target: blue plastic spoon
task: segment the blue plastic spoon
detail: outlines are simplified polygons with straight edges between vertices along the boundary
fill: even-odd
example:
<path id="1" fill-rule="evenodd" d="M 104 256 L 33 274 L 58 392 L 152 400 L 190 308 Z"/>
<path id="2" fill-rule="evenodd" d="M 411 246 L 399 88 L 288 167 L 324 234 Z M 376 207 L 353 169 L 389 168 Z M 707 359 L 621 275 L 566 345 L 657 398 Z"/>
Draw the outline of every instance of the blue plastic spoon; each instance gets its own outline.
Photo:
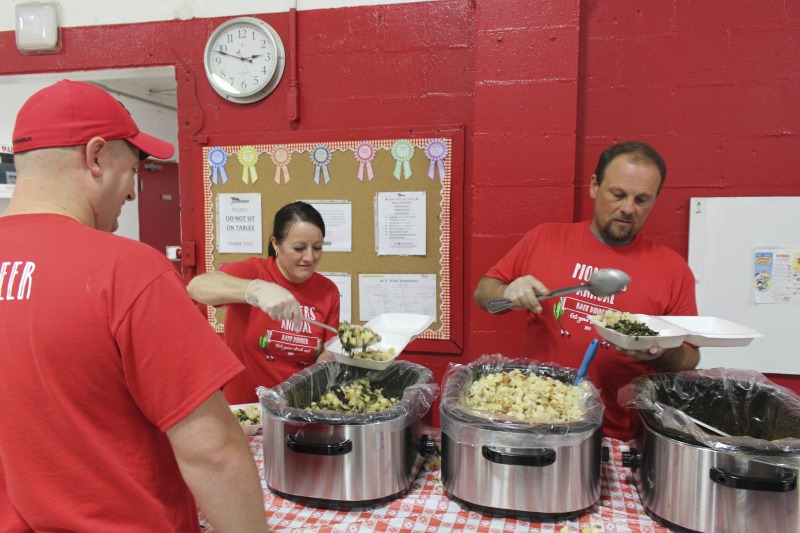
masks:
<path id="1" fill-rule="evenodd" d="M 586 352 L 580 367 L 575 378 L 573 382 L 573 386 L 577 386 L 586 374 L 588 370 L 590 364 L 594 358 L 597 352 L 599 344 L 599 340 L 595 338 L 590 344 Z"/>

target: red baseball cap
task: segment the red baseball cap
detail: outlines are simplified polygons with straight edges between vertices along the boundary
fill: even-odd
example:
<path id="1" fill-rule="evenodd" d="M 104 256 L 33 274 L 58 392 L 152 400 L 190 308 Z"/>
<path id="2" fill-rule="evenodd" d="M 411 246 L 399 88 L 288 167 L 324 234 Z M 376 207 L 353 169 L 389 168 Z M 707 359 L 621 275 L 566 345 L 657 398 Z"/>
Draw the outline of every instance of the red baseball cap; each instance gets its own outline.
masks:
<path id="1" fill-rule="evenodd" d="M 42 148 L 77 146 L 88 143 L 93 137 L 100 137 L 108 141 L 125 139 L 140 150 L 142 159 L 151 156 L 160 159 L 168 159 L 174 154 L 173 144 L 141 132 L 128 111 L 119 101 L 106 91 L 90 83 L 62 80 L 35 93 L 25 102 L 17 115 L 13 138 L 14 154 Z"/>

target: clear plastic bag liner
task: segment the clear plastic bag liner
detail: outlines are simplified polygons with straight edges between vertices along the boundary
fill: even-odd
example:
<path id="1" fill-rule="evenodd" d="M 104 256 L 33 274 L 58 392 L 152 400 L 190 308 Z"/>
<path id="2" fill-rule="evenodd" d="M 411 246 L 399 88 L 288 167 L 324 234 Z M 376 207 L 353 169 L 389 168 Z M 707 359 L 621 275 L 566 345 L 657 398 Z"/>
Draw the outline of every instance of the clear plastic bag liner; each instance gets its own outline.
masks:
<path id="1" fill-rule="evenodd" d="M 457 443 L 465 445 L 486 445 L 513 448 L 555 447 L 577 445 L 589 438 L 601 427 L 604 407 L 598 390 L 587 377 L 579 383 L 580 398 L 586 410 L 585 416 L 578 421 L 568 422 L 536 423 L 517 420 L 511 416 L 476 410 L 466 406 L 466 400 L 471 383 L 484 375 L 515 370 L 553 378 L 570 384 L 574 381 L 577 370 L 558 366 L 551 363 L 544 364 L 528 359 L 509 359 L 499 354 L 484 355 L 467 365 L 450 364 L 442 382 L 442 399 L 440 407 L 440 420 L 442 432 Z"/>
<path id="2" fill-rule="evenodd" d="M 753 459 L 766 463 L 791 467 L 786 454 L 800 454 L 800 396 L 770 381 L 757 371 L 717 368 L 712 369 L 650 375 L 637 378 L 619 390 L 618 401 L 621 406 L 638 410 L 644 422 L 654 431 L 687 443 L 702 445 L 715 450 L 757 457 Z M 700 426 L 696 420 L 730 435 L 726 438 Z"/>
<path id="3" fill-rule="evenodd" d="M 313 365 L 295 374 L 274 388 L 258 387 L 257 392 L 266 416 L 295 424 L 306 423 L 340 425 L 360 425 L 387 422 L 397 425 L 397 429 L 413 425 L 427 413 L 439 392 L 439 387 L 434 383 L 431 371 L 422 366 L 405 361 L 396 361 L 384 370 L 376 371 L 333 362 L 324 362 Z M 321 396 L 336 387 L 345 385 L 358 379 L 366 379 L 370 381 L 372 389 L 381 389 L 384 397 L 399 398 L 399 403 L 387 409 L 372 413 L 349 413 L 330 411 L 307 411 L 312 402 L 318 402 Z"/>

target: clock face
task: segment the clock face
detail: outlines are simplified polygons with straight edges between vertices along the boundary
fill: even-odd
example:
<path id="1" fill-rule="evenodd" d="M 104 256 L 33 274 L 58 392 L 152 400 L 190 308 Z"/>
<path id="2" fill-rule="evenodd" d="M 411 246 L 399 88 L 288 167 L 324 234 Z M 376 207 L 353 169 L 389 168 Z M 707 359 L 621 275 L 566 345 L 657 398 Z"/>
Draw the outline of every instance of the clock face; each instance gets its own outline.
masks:
<path id="1" fill-rule="evenodd" d="M 224 22 L 211 35 L 206 45 L 204 59 L 206 74 L 212 86 L 218 94 L 235 103 L 251 103 L 266 97 L 277 85 L 283 73 L 285 61 L 284 49 L 279 36 L 269 25 L 258 19 L 250 17 L 241 17 Z"/>

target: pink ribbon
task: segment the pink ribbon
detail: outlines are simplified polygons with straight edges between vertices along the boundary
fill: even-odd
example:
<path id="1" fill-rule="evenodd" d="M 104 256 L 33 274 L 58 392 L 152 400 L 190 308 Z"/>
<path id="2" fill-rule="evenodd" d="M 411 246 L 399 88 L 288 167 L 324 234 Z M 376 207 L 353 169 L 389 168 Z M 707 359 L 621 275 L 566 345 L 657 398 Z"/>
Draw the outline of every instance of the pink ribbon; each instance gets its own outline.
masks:
<path id="1" fill-rule="evenodd" d="M 364 171 L 366 167 L 366 174 L 367 172 L 368 181 L 374 179 L 374 173 L 371 163 L 374 159 L 376 154 L 376 148 L 372 143 L 364 141 L 358 144 L 354 151 L 354 155 L 359 164 L 358 179 L 363 182 Z"/>
<path id="2" fill-rule="evenodd" d="M 273 149 L 270 154 L 271 161 L 276 165 L 275 182 L 278 184 L 282 183 L 280 177 L 282 172 L 285 180 L 284 183 L 288 183 L 290 180 L 288 169 L 288 165 L 291 160 L 291 154 L 285 146 L 280 146 Z"/>
<path id="3" fill-rule="evenodd" d="M 445 169 L 443 161 L 447 156 L 448 152 L 448 148 L 444 139 L 432 139 L 425 145 L 424 152 L 430 162 L 428 172 L 429 179 L 435 180 L 435 169 L 438 169 L 440 180 L 444 179 L 445 173 Z"/>

